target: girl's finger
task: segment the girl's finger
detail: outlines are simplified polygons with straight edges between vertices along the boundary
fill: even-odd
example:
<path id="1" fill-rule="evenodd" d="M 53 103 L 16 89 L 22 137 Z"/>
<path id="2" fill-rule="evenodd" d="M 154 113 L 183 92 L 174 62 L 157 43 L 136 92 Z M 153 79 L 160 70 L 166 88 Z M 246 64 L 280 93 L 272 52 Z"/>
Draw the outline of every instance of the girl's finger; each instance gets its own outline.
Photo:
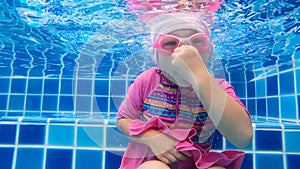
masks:
<path id="1" fill-rule="evenodd" d="M 168 161 L 170 163 L 176 162 L 177 160 L 177 158 L 172 154 L 168 152 L 164 154 L 164 156 Z"/>
<path id="2" fill-rule="evenodd" d="M 182 151 L 181 153 L 188 157 L 191 157 L 192 156 L 191 152 L 187 151 Z"/>
<path id="3" fill-rule="evenodd" d="M 176 148 L 174 148 L 170 150 L 170 152 L 176 159 L 181 160 L 185 160 L 186 158 L 186 156 L 182 153 L 176 150 Z"/>
<path id="4" fill-rule="evenodd" d="M 163 156 L 157 158 L 162 161 L 162 162 L 166 164 L 170 164 L 169 160 L 165 157 L 161 157 Z"/>

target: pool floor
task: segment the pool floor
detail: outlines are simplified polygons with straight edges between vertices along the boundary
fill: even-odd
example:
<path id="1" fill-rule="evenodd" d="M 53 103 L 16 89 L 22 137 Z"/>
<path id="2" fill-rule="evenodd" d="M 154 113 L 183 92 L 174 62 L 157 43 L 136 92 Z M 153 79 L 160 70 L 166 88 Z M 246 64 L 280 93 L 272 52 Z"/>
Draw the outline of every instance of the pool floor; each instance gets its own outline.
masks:
<path id="1" fill-rule="evenodd" d="M 121 161 L 122 155 L 130 140 L 120 133 L 115 126 L 114 120 L 105 120 L 97 121 L 81 119 L 59 118 L 16 117 L 2 117 L 0 121 L 0 161 L 1 169 L 99 169 L 117 169 Z M 300 125 L 293 123 L 281 123 L 259 119 L 261 120 L 253 120 L 254 136 L 253 142 L 243 150 L 246 154 L 242 168 L 243 169 L 297 169 L 300 158 L 300 149 L 297 138 L 300 138 Z M 238 149 L 226 141 L 217 131 L 214 139 L 213 150 L 218 151 L 233 149 Z"/>

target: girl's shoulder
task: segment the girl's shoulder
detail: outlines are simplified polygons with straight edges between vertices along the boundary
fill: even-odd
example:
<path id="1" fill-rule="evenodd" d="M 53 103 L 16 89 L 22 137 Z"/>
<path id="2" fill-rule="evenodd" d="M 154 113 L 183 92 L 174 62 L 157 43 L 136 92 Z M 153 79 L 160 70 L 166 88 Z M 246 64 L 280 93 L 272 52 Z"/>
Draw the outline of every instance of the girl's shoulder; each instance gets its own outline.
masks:
<path id="1" fill-rule="evenodd" d="M 155 83 L 159 82 L 160 76 L 158 72 L 160 71 L 160 69 L 156 67 L 154 67 L 149 69 L 148 69 L 143 72 L 139 75 L 138 74 L 137 78 L 134 80 L 139 82 L 141 83 L 148 84 Z"/>
<path id="2" fill-rule="evenodd" d="M 157 77 L 155 76 L 159 77 L 158 71 L 159 73 L 160 69 L 157 67 L 154 67 L 150 68 L 141 73 L 139 76 L 144 76 L 146 79 L 146 77 L 150 78 L 151 77 Z"/>

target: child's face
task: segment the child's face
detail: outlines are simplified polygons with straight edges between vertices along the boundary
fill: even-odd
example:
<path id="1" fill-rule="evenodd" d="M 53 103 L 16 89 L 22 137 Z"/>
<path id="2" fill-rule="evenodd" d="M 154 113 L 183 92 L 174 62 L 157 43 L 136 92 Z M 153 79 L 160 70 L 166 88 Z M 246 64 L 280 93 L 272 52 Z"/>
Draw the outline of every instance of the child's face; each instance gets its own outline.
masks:
<path id="1" fill-rule="evenodd" d="M 157 57 L 158 61 L 158 65 L 160 68 L 162 70 L 168 73 L 171 77 L 168 79 L 176 83 L 180 86 L 184 87 L 188 87 L 189 85 L 189 83 L 182 79 L 177 72 L 173 70 L 172 61 L 172 53 L 158 50 Z M 187 38 L 197 33 L 199 33 L 194 30 L 190 30 L 186 29 L 185 30 L 181 30 L 172 32 L 167 35 L 169 35 L 178 36 L 176 37 L 183 38 Z M 199 52 L 201 57 L 205 63 L 205 65 L 208 61 L 210 57 L 210 51 L 208 51 L 212 49 L 207 49 L 209 50 L 198 50 Z M 178 46 L 185 45 L 190 45 L 189 43 L 184 41 L 185 42 L 179 42 L 182 43 Z M 172 44 L 168 44 L 168 45 L 172 46 Z"/>

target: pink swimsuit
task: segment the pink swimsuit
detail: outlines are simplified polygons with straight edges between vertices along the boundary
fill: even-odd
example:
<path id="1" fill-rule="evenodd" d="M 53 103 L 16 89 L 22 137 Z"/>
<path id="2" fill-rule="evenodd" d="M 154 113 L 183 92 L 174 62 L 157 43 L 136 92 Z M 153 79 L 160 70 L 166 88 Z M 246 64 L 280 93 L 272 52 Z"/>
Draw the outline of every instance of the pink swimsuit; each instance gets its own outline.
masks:
<path id="1" fill-rule="evenodd" d="M 187 151 L 191 152 L 192 156 L 186 160 L 170 164 L 171 169 L 205 169 L 214 166 L 222 166 L 228 169 L 240 169 L 245 153 L 238 151 L 210 152 L 213 140 L 215 129 L 203 105 L 191 88 L 185 88 L 179 87 L 168 80 L 163 76 L 158 68 L 152 68 L 140 74 L 129 88 L 127 96 L 120 106 L 117 118 L 126 118 L 133 119 L 129 131 L 129 136 L 135 136 L 149 129 L 156 129 L 174 138 L 178 141 L 176 148 L 179 151 Z M 131 141 L 123 157 L 120 169 L 135 169 L 143 162 L 148 160 L 157 159 L 150 149 L 147 145 Z M 235 94 L 233 87 L 229 85 L 227 81 L 223 79 L 216 79 L 221 87 L 240 104 L 245 108 L 243 104 Z"/>

